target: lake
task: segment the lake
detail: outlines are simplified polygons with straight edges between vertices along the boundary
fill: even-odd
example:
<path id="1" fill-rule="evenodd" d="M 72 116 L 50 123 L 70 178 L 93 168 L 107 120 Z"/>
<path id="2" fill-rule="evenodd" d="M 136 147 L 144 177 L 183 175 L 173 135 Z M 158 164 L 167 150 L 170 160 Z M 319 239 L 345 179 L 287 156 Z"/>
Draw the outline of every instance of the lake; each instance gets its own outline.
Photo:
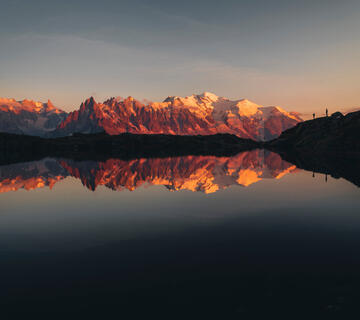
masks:
<path id="1" fill-rule="evenodd" d="M 50 318 L 75 316 L 80 319 L 95 316 L 102 318 L 157 315 L 169 318 L 212 317 L 239 318 L 243 315 L 283 314 L 292 316 L 302 314 L 352 314 L 357 311 L 360 258 L 360 188 L 344 179 L 302 170 L 269 151 L 253 150 L 230 157 L 198 156 L 123 160 L 119 159 L 83 160 L 47 158 L 35 161 L 0 165 L 0 239 L 1 267 L 0 304 L 4 313 L 13 315 L 44 315 Z"/>

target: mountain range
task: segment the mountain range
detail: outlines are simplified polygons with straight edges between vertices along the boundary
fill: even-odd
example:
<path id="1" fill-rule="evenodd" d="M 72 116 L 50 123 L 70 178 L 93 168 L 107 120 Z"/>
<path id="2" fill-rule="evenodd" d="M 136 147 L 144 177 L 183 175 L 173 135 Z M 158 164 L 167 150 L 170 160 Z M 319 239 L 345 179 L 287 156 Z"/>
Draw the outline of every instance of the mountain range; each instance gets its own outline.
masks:
<path id="1" fill-rule="evenodd" d="M 49 99 L 47 103 L 37 102 L 30 100 L 17 101 L 13 99 L 0 98 L 0 132 L 4 132 L 18 134 L 23 134 L 39 136 L 43 136 L 50 135 L 57 127 L 67 117 L 67 113 L 55 107 Z"/>
<path id="2" fill-rule="evenodd" d="M 67 113 L 53 106 L 51 102 L 43 103 L 28 100 L 18 101 L 11 99 L 0 98 L 0 132 L 34 135 L 44 137 L 54 137 L 67 136 L 76 133 L 95 133 L 104 131 L 111 135 L 116 135 L 121 133 L 148 134 L 195 135 L 210 135 L 220 133 L 228 133 L 243 138 L 261 141 L 270 140 L 279 136 L 281 132 L 294 126 L 302 120 L 296 112 L 288 112 L 277 106 L 265 107 L 254 103 L 246 99 L 232 100 L 205 91 L 203 94 L 184 97 L 169 96 L 162 102 L 143 103 L 131 97 L 125 98 L 111 98 L 100 104 L 92 97 L 84 101 L 78 110 Z"/>

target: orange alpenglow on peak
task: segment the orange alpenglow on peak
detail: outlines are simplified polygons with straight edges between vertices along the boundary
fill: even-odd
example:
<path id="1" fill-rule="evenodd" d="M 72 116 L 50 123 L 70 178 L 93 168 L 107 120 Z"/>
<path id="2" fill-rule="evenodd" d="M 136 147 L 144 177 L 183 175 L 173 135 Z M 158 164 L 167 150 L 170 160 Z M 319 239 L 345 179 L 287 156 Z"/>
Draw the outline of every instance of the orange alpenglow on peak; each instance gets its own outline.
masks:
<path id="1" fill-rule="evenodd" d="M 50 136 L 62 121 L 67 117 L 67 113 L 60 109 L 55 107 L 49 99 L 46 103 L 26 99 L 21 101 L 17 101 L 14 99 L 0 98 L 0 132 L 4 132 L 18 134 L 23 134 L 41 136 Z"/>
<path id="2" fill-rule="evenodd" d="M 186 135 L 210 135 L 220 133 L 228 133 L 243 138 L 258 140 L 269 140 L 279 136 L 281 132 L 295 125 L 303 119 L 294 113 L 290 113 L 278 107 L 265 107 L 254 103 L 246 99 L 234 100 L 218 96 L 208 91 L 198 95 L 194 94 L 187 97 L 169 96 L 162 102 L 152 102 L 145 104 L 130 96 L 125 99 L 111 98 L 102 103 L 96 103 L 92 96 L 84 102 L 78 110 L 70 113 L 67 118 L 58 127 L 54 134 L 58 136 L 66 136 L 74 132 L 93 133 L 105 131 L 110 134 L 114 135 L 126 132 L 137 134 L 163 134 Z"/>
<path id="3" fill-rule="evenodd" d="M 246 99 L 234 100 L 219 96 L 210 92 L 183 97 L 177 96 L 169 96 L 162 102 L 148 102 L 144 103 L 130 96 L 124 99 L 118 97 L 109 99 L 101 103 L 95 101 L 94 97 L 87 98 L 77 111 L 67 113 L 55 107 L 49 99 L 47 103 L 37 102 L 30 100 L 17 101 L 13 99 L 0 98 L 0 131 L 11 133 L 35 135 L 49 137 L 67 136 L 76 132 L 81 133 L 95 133 L 104 131 L 111 135 L 115 135 L 126 132 L 136 134 L 206 135 L 221 133 L 233 134 L 241 138 L 257 140 L 269 140 L 277 137 L 285 130 L 295 125 L 302 120 L 297 113 L 286 111 L 279 107 L 264 107 Z"/>

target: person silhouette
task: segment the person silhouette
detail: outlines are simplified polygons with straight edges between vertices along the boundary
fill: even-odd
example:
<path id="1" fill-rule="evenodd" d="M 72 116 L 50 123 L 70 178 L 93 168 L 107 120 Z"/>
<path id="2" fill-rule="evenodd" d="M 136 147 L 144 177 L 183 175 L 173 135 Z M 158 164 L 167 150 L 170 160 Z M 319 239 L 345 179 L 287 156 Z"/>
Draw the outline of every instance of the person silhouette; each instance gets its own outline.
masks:
<path id="1" fill-rule="evenodd" d="M 313 113 L 313 119 L 315 119 L 315 113 Z"/>
<path id="2" fill-rule="evenodd" d="M 328 109 L 326 107 L 326 117 L 328 117 Z"/>

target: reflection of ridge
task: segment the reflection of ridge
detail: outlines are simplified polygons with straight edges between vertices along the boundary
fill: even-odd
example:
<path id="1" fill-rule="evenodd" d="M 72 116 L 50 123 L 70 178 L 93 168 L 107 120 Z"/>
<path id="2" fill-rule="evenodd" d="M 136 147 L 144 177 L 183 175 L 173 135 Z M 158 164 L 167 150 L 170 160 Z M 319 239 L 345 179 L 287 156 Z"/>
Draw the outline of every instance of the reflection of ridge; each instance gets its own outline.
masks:
<path id="1" fill-rule="evenodd" d="M 143 185 L 162 185 L 172 191 L 184 190 L 199 191 L 210 193 L 226 188 L 232 185 L 241 185 L 246 187 L 264 178 L 279 178 L 287 173 L 294 171 L 296 167 L 284 161 L 276 154 L 259 150 L 240 153 L 233 157 L 195 156 L 189 156 L 168 158 L 138 159 L 127 161 L 116 159 L 110 159 L 104 162 L 61 160 L 60 163 L 70 175 L 80 179 L 87 188 L 95 190 L 100 184 L 117 191 L 125 189 L 132 191 Z"/>
<path id="2" fill-rule="evenodd" d="M 20 189 L 31 190 L 47 186 L 51 189 L 59 181 L 63 179 L 67 176 L 67 172 L 60 165 L 56 159 L 44 159 L 43 160 L 24 163 L 20 163 L 2 166 L 0 166 L 0 192 L 16 191 Z"/>
<path id="3" fill-rule="evenodd" d="M 283 160 L 277 154 L 261 150 L 244 152 L 232 157 L 198 156 L 189 156 L 165 158 L 136 159 L 132 160 L 110 159 L 102 162 L 92 161 L 83 161 L 46 159 L 39 161 L 0 167 L 0 192 L 15 190 L 22 188 L 29 190 L 46 186 L 52 187 L 58 181 L 69 176 L 80 179 L 83 185 L 94 191 L 99 186 L 105 186 L 110 189 L 120 191 L 126 189 L 131 191 L 146 185 L 162 185 L 172 191 L 184 190 L 199 191 L 206 193 L 212 193 L 229 187 L 233 185 L 249 186 L 265 178 L 280 178 L 284 175 L 294 171 L 296 167 Z"/>

